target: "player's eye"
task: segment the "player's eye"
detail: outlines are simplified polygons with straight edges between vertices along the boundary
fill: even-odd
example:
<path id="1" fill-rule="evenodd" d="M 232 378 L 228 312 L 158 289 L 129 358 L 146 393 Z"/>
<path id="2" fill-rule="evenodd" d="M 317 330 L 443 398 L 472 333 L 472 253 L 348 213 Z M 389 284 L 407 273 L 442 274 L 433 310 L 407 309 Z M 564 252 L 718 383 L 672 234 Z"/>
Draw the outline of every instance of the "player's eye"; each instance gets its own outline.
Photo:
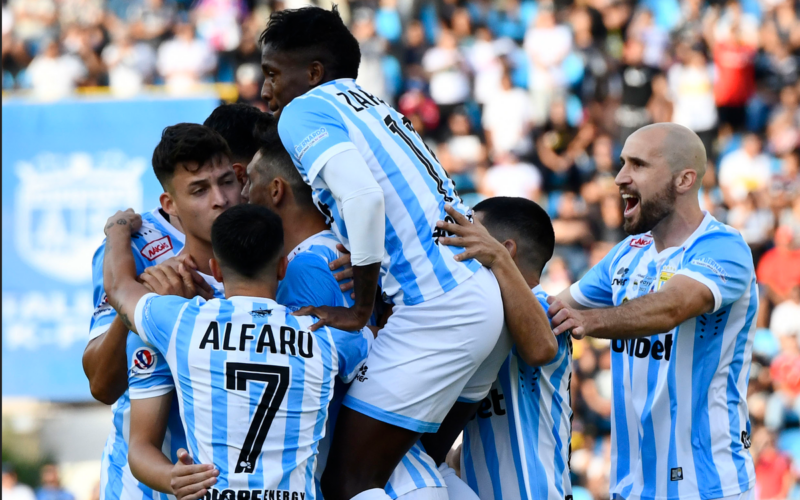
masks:
<path id="1" fill-rule="evenodd" d="M 197 188 L 190 193 L 193 195 L 198 195 L 204 193 L 206 190 L 206 188 Z"/>

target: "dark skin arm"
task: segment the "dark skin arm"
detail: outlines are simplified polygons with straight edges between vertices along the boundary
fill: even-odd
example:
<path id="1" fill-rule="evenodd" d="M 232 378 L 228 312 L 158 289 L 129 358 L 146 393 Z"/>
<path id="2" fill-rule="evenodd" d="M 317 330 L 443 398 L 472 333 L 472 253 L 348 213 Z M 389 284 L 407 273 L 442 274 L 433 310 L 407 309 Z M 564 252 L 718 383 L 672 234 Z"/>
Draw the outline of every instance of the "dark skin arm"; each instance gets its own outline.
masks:
<path id="1" fill-rule="evenodd" d="M 491 268 L 498 282 L 501 292 L 506 323 L 522 359 L 531 366 L 539 366 L 549 363 L 556 356 L 558 349 L 557 341 L 551 329 L 548 318 L 513 259 L 508 247 L 516 253 L 516 243 L 512 240 L 502 243 L 496 240 L 477 219 L 472 224 L 464 215 L 447 205 L 445 209 L 457 224 L 439 221 L 436 226 L 456 236 L 439 238 L 442 245 L 465 247 L 464 252 L 456 255 L 455 259 L 461 261 L 474 258 L 487 267 Z"/>
<path id="2" fill-rule="evenodd" d="M 89 342 L 82 357 L 83 369 L 89 381 L 92 395 L 96 400 L 108 405 L 115 403 L 128 387 L 128 381 L 126 351 L 126 343 L 129 330 L 117 315 L 112 322 L 107 331 Z"/>
<path id="3" fill-rule="evenodd" d="M 309 306 L 299 309 L 294 315 L 299 316 L 314 315 L 320 319 L 309 328 L 312 332 L 324 326 L 328 326 L 346 331 L 358 331 L 366 325 L 373 311 L 381 263 L 377 262 L 369 265 L 352 267 L 355 298 L 355 303 L 351 308 L 323 306 L 319 307 Z"/>
<path id="4" fill-rule="evenodd" d="M 715 305 L 713 295 L 707 286 L 691 278 L 678 275 L 668 280 L 658 292 L 633 299 L 619 306 L 598 309 L 576 310 L 566 305 L 563 301 L 551 297 L 548 313 L 554 326 L 553 332 L 557 335 L 571 330 L 574 338 L 581 338 L 587 336 L 610 339 L 630 339 L 644 337 L 667 332 L 689 319 L 712 311 Z"/>

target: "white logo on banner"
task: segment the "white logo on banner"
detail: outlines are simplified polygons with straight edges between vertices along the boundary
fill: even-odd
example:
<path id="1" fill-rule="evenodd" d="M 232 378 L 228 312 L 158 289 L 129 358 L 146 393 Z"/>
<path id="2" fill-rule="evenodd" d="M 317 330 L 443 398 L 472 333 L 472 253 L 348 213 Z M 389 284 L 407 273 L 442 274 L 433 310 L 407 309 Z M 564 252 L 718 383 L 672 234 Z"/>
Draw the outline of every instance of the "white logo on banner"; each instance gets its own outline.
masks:
<path id="1" fill-rule="evenodd" d="M 39 154 L 31 162 L 23 161 L 16 163 L 16 173 L 20 180 L 15 197 L 15 245 L 21 259 L 47 276 L 69 283 L 81 283 L 91 280 L 91 258 L 102 240 L 104 223 L 116 210 L 130 208 L 140 211 L 143 199 L 141 177 L 148 163 L 143 157 L 130 158 L 120 151 L 111 150 L 91 155 L 86 153 L 61 154 L 45 153 Z"/>

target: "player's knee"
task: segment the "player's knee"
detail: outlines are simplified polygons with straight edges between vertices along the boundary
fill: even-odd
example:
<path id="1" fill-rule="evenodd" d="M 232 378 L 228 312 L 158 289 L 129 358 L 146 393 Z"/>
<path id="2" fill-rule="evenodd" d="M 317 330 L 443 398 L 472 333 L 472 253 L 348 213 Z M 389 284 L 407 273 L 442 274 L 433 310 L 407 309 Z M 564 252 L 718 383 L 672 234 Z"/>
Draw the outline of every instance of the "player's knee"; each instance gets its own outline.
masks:
<path id="1" fill-rule="evenodd" d="M 326 468 L 325 472 L 321 478 L 320 485 L 323 495 L 326 500 L 349 500 L 364 491 L 376 488 L 383 488 L 384 485 L 375 479 L 372 474 L 362 468 L 356 467 L 330 467 L 330 463 Z"/>

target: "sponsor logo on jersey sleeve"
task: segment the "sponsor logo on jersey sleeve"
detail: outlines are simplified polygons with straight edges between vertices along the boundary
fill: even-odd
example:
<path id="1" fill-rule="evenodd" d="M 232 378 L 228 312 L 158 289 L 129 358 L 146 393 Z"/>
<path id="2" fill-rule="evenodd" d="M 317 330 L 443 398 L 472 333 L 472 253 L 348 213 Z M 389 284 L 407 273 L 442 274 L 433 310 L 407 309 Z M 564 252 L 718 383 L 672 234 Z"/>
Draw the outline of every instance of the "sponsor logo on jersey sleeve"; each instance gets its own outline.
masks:
<path id="1" fill-rule="evenodd" d="M 304 138 L 300 143 L 295 146 L 295 157 L 299 162 L 309 149 L 325 138 L 329 135 L 325 127 L 321 127 L 314 131 Z"/>
<path id="2" fill-rule="evenodd" d="M 153 349 L 146 347 L 140 347 L 133 353 L 131 368 L 132 373 L 139 376 L 152 374 L 155 370 L 156 358 L 156 354 Z"/>
<path id="3" fill-rule="evenodd" d="M 643 236 L 641 237 L 632 239 L 629 244 L 631 247 L 638 248 L 643 248 L 651 244 L 653 240 L 648 236 Z"/>
<path id="4" fill-rule="evenodd" d="M 170 237 L 166 235 L 158 239 L 152 241 L 143 247 L 140 253 L 149 260 L 152 261 L 172 250 L 173 248 Z"/>
<path id="5" fill-rule="evenodd" d="M 708 269 L 718 276 L 723 282 L 727 282 L 728 276 L 724 268 L 713 259 L 709 257 L 704 257 L 699 259 L 693 259 L 690 263 L 693 265 L 699 266 Z"/>

